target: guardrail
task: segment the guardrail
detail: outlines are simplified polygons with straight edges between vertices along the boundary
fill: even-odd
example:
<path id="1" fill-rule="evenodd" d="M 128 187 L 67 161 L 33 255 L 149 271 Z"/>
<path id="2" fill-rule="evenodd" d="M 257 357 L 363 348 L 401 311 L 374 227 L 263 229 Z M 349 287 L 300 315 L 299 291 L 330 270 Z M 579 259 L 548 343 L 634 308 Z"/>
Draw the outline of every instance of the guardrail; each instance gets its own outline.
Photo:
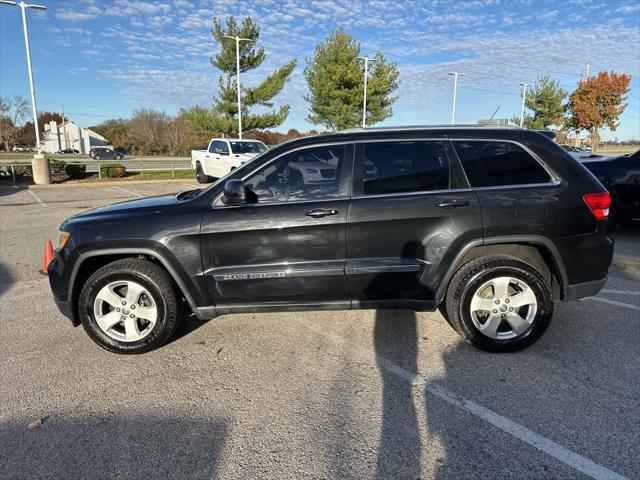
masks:
<path id="1" fill-rule="evenodd" d="M 121 164 L 125 166 L 128 171 L 137 171 L 141 173 L 155 171 L 160 171 L 171 170 L 172 174 L 172 178 L 175 178 L 175 170 L 191 170 L 191 160 L 187 157 L 126 157 L 120 160 L 97 160 L 74 157 L 72 161 L 68 161 L 73 157 L 67 156 L 64 161 L 65 165 L 86 165 L 86 172 L 97 172 L 99 179 L 102 179 L 101 167 L 111 164 Z M 0 168 L 6 168 L 11 174 L 14 185 L 16 181 L 15 167 L 32 167 L 31 161 L 27 162 L 24 158 L 20 158 L 18 162 L 12 159 L 2 158 L 0 161 Z M 57 157 L 51 160 L 59 160 Z"/>

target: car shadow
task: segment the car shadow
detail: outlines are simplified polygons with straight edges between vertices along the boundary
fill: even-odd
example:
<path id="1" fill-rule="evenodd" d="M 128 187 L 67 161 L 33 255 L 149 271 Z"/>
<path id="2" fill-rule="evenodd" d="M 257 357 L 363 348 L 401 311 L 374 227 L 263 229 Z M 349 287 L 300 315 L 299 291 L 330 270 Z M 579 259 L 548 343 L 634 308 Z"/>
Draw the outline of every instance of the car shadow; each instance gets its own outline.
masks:
<path id="1" fill-rule="evenodd" d="M 0 262 L 0 296 L 2 296 L 5 292 L 9 290 L 15 281 L 14 275 L 4 263 Z"/>
<path id="2" fill-rule="evenodd" d="M 412 384 L 389 369 L 389 361 L 410 372 L 417 372 L 417 340 L 416 313 L 406 310 L 377 310 L 375 318 L 374 339 L 376 358 L 383 384 L 382 399 L 383 403 L 382 424 L 379 442 L 376 473 L 376 479 L 401 478 L 421 478 L 421 442 L 417 414 L 414 401 Z"/>
<path id="3" fill-rule="evenodd" d="M 181 310 L 180 315 L 180 323 L 176 331 L 165 345 L 168 345 L 190 334 L 208 323 L 210 320 L 199 320 L 186 304 Z"/>
<path id="4" fill-rule="evenodd" d="M 225 421 L 217 419 L 200 419 L 179 414 L 156 414 L 146 413 L 122 415 L 109 412 L 76 417 L 73 413 L 56 414 L 36 420 L 23 418 L 0 423 L 0 478 L 53 478 L 76 479 L 101 478 L 163 478 L 207 479 L 216 478 L 228 432 Z M 151 406 L 145 405 L 141 412 L 148 410 Z"/>

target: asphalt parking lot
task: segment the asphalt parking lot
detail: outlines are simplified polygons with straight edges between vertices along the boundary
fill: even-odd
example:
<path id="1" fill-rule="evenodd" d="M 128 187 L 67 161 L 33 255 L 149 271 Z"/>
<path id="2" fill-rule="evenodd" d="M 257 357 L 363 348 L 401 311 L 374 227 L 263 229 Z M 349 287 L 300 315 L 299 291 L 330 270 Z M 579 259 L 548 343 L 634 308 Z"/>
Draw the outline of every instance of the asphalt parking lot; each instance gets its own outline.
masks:
<path id="1" fill-rule="evenodd" d="M 614 268 L 604 289 L 595 299 L 558 305 L 551 327 L 539 342 L 521 353 L 502 355 L 483 353 L 462 342 L 438 313 L 415 313 L 407 311 L 353 311 L 227 315 L 203 324 L 191 319 L 184 321 L 177 339 L 155 352 L 133 357 L 110 354 L 92 343 L 81 328 L 75 328 L 55 309 L 46 278 L 41 274 L 44 240 L 57 238 L 58 226 L 67 217 L 85 209 L 122 200 L 194 188 L 189 182 L 181 184 L 133 185 L 94 185 L 74 188 L 0 189 L 0 478 L 277 478 L 281 479 L 352 478 L 640 478 L 640 268 L 633 261 Z M 627 259 L 640 247 L 640 230 L 620 234 Z"/>

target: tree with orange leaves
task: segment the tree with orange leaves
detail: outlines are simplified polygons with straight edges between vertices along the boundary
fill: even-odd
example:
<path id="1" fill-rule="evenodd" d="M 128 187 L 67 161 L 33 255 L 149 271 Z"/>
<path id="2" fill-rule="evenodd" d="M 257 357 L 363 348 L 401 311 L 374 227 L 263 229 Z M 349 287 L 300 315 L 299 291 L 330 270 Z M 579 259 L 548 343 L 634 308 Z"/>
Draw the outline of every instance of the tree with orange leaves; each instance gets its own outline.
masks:
<path id="1" fill-rule="evenodd" d="M 624 103 L 629 90 L 630 76 L 626 74 L 620 74 L 605 71 L 581 81 L 575 91 L 570 95 L 567 108 L 568 116 L 564 125 L 575 131 L 586 130 L 590 132 L 593 151 L 597 149 L 599 142 L 599 129 L 605 127 L 614 132 L 619 125 L 618 119 L 628 105 Z"/>

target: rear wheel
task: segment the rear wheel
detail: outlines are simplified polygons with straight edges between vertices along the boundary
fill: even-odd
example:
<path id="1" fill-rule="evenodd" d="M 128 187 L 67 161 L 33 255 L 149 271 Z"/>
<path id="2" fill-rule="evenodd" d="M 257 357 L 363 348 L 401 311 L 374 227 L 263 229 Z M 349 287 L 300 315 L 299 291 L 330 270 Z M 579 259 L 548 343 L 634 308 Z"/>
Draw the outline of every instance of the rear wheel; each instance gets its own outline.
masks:
<path id="1" fill-rule="evenodd" d="M 78 304 L 80 317 L 83 327 L 93 341 L 111 352 L 130 354 L 143 353 L 154 349 L 165 343 L 175 331 L 179 321 L 177 296 L 171 279 L 167 272 L 154 263 L 140 259 L 123 259 L 104 266 L 88 278 L 80 294 Z"/>
<path id="2" fill-rule="evenodd" d="M 196 178 L 198 183 L 203 184 L 207 183 L 210 181 L 210 177 L 209 177 L 205 174 L 203 170 L 200 162 L 196 162 Z"/>
<path id="3" fill-rule="evenodd" d="M 456 273 L 450 283 L 446 298 L 446 306 L 447 320 L 463 338 L 478 348 L 493 352 L 511 352 L 520 350 L 534 343 L 545 332 L 552 318 L 553 308 L 551 289 L 541 274 L 530 265 L 514 258 L 508 257 L 481 257 L 466 264 Z"/>

